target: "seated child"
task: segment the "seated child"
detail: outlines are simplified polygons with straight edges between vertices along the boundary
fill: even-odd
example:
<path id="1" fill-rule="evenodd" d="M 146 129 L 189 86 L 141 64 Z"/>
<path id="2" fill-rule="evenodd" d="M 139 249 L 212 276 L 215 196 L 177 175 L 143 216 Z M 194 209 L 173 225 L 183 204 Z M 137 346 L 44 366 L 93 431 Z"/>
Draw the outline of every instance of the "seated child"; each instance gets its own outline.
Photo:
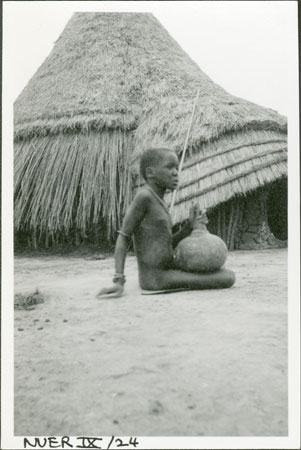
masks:
<path id="1" fill-rule="evenodd" d="M 193 207 L 190 211 L 188 223 L 181 231 L 172 236 L 172 227 L 171 218 L 167 207 L 163 200 L 166 190 L 175 190 L 178 183 L 178 159 L 175 153 L 167 149 L 151 149 L 144 152 L 141 158 L 140 165 L 141 173 L 147 183 L 135 197 L 126 215 L 116 243 L 115 254 L 115 274 L 112 287 L 102 289 L 97 296 L 111 294 L 122 295 L 125 281 L 124 268 L 127 250 L 130 238 L 134 237 L 134 246 L 138 263 L 139 283 L 142 289 L 151 291 L 179 289 L 196 289 L 229 288 L 234 284 L 235 278 L 234 272 L 224 269 L 209 273 L 195 273 L 178 270 L 174 262 L 174 249 L 180 240 L 189 235 L 199 221 L 204 221 L 204 217 Z"/>

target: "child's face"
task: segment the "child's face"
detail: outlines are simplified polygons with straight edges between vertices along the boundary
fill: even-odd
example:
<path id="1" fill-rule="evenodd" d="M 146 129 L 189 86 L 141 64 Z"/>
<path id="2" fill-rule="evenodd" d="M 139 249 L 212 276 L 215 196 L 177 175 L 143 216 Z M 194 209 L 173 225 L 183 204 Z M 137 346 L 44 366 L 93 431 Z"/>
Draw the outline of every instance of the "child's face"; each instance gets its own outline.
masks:
<path id="1" fill-rule="evenodd" d="M 167 152 L 162 153 L 162 157 L 156 166 L 153 166 L 152 171 L 153 179 L 159 186 L 167 189 L 172 190 L 176 189 L 178 182 L 178 169 L 179 163 L 177 155 L 173 152 L 169 151 L 165 151 Z"/>

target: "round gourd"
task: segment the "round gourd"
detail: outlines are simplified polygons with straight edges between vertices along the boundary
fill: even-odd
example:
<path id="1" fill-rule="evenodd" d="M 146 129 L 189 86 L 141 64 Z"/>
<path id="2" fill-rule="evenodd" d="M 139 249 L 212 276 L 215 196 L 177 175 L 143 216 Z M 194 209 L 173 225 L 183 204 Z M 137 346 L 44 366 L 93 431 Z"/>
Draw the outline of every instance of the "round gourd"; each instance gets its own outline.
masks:
<path id="1" fill-rule="evenodd" d="M 176 267 L 182 270 L 192 272 L 211 272 L 220 269 L 226 261 L 227 253 L 227 247 L 223 240 L 217 236 L 209 233 L 205 225 L 204 224 L 202 229 L 195 229 L 190 236 L 182 240 L 178 245 L 175 252 L 175 261 Z"/>

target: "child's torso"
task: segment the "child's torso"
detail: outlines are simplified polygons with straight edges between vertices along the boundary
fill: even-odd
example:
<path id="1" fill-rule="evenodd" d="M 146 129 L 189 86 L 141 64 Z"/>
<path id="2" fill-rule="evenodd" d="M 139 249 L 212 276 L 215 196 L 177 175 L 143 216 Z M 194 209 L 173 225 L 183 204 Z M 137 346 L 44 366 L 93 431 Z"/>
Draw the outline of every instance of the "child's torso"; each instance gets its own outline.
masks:
<path id="1" fill-rule="evenodd" d="M 152 196 L 147 213 L 140 223 L 134 233 L 134 241 L 138 264 L 141 263 L 156 268 L 167 268 L 171 265 L 173 260 L 172 237 L 172 224 L 170 216 L 158 199 Z"/>

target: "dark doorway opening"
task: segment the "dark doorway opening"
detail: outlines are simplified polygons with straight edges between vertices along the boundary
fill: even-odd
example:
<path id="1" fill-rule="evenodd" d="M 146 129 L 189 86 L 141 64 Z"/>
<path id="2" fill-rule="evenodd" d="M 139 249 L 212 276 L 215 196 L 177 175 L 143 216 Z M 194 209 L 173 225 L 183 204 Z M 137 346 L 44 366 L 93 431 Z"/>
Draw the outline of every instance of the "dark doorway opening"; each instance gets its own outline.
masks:
<path id="1" fill-rule="evenodd" d="M 269 227 L 276 238 L 282 240 L 287 240 L 288 233 L 287 231 L 288 227 L 287 222 L 287 177 L 278 180 L 270 185 L 268 201 L 267 207 Z"/>

